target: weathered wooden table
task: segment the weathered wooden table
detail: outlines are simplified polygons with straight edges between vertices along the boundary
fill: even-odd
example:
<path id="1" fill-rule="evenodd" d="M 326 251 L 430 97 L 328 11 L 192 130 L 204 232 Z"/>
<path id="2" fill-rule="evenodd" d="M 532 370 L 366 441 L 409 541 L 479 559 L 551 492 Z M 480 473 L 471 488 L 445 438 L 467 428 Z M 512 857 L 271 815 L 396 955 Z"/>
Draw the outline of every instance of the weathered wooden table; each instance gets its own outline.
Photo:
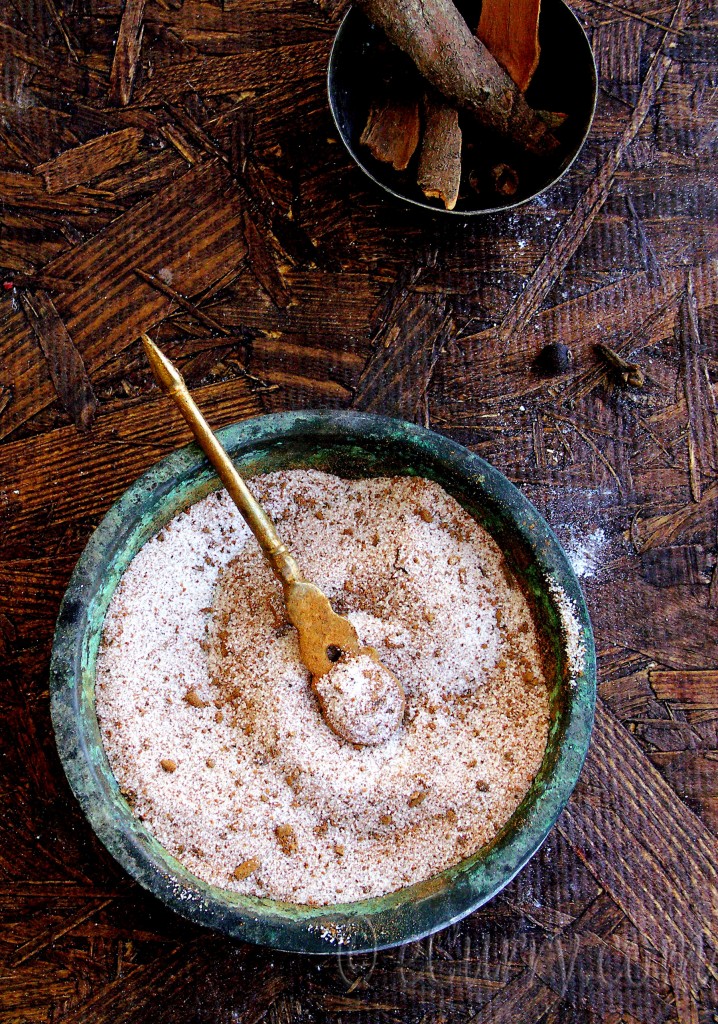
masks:
<path id="1" fill-rule="evenodd" d="M 547 195 L 516 211 L 467 223 L 424 217 L 385 203 L 348 159 L 333 130 L 325 95 L 325 63 L 342 4 L 329 0 L 125 0 L 11 0 L 0 0 L 0 204 L 0 499 L 1 803 L 0 822 L 0 1022 L 126 1022 L 483 1021 L 707 1024 L 718 1019 L 718 893 L 715 870 L 718 824 L 718 428 L 715 391 L 718 360 L 715 7 L 699 0 L 578 0 L 573 4 L 590 34 L 601 74 L 599 105 L 590 141 L 570 174 Z M 69 574 L 86 540 L 111 503 L 139 473 L 189 435 L 150 377 L 137 338 L 149 328 L 179 364 L 214 426 L 271 410 L 311 406 L 352 407 L 403 416 L 445 432 L 495 463 L 539 506 L 565 542 L 586 587 L 600 654 L 600 697 L 593 744 L 578 790 L 544 849 L 499 898 L 460 924 L 424 942 L 369 958 L 305 960 L 236 944 L 185 924 L 128 881 L 95 839 L 70 794 L 55 751 L 48 712 L 47 672 L 54 618 Z M 575 361 L 567 373 L 547 379 L 531 366 L 539 349 L 553 339 L 571 346 Z M 642 367 L 644 386 L 628 387 L 596 354 L 599 341 Z"/>

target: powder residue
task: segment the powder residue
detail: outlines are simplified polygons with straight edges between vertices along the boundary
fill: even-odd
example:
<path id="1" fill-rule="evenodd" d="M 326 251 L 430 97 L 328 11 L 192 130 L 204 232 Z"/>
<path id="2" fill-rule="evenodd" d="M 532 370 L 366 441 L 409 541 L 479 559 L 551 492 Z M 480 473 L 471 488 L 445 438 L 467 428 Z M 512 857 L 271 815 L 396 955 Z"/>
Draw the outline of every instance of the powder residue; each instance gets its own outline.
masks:
<path id="1" fill-rule="evenodd" d="M 548 586 L 559 613 L 562 633 L 564 642 L 564 657 L 570 684 L 573 685 L 580 674 L 585 671 L 586 655 L 586 646 L 583 630 L 574 601 L 570 598 L 558 583 L 553 579 L 548 579 Z"/>
<path id="2" fill-rule="evenodd" d="M 605 552 L 608 542 L 605 532 L 603 528 L 599 527 L 590 532 L 579 533 L 575 529 L 571 529 L 564 541 L 564 547 L 576 575 L 580 579 L 589 579 L 595 577 L 602 567 L 605 561 Z"/>
<path id="3" fill-rule="evenodd" d="M 287 471 L 256 478 L 251 486 L 291 545 L 304 572 L 354 624 L 361 644 L 375 648 L 382 663 L 401 680 L 407 700 L 403 724 L 383 744 L 361 747 L 347 743 L 327 726 L 285 614 L 281 589 L 226 493 L 216 492 L 179 515 L 142 548 L 125 573 L 108 609 L 96 677 L 96 706 L 109 762 L 134 812 L 165 847 L 201 879 L 232 890 L 317 906 L 376 896 L 425 879 L 468 856 L 492 838 L 520 803 L 542 762 L 548 732 L 549 706 L 541 643 L 527 601 L 494 540 L 435 483 L 408 477 L 349 481 L 313 471 Z"/>

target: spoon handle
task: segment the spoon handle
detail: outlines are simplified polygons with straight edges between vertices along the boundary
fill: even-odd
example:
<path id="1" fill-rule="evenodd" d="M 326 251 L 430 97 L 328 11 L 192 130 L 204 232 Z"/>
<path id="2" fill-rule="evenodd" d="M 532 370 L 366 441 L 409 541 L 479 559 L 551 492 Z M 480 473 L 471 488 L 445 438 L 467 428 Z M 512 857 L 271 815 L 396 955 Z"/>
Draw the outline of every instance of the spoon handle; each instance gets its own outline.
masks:
<path id="1" fill-rule="evenodd" d="M 197 442 L 215 469 L 220 479 L 260 545 L 275 574 L 285 588 L 303 578 L 297 563 L 289 549 L 282 541 L 272 520 L 252 494 L 192 398 L 182 376 L 172 363 L 151 340 L 147 335 L 143 333 L 142 341 L 151 367 L 156 378 L 173 399 L 189 426 Z"/>

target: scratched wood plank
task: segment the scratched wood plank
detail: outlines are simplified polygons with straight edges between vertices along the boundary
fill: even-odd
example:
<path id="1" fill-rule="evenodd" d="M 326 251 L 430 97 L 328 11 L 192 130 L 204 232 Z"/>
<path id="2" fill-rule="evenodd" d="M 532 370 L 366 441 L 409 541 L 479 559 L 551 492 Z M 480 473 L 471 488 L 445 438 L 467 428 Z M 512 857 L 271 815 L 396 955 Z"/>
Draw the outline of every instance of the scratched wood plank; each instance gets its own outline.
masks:
<path id="1" fill-rule="evenodd" d="M 72 281 L 74 287 L 56 297 L 55 305 L 90 373 L 167 315 L 173 301 L 137 277 L 133 269 L 140 264 L 145 271 L 163 273 L 184 295 L 193 295 L 206 289 L 242 260 L 246 252 L 240 229 L 241 210 L 231 182 L 221 163 L 214 161 L 195 167 L 153 197 L 112 222 L 106 229 L 49 265 L 47 270 L 52 276 Z M 23 369 L 13 380 L 14 398 L 0 419 L 0 435 L 4 437 L 53 400 L 53 392 L 47 373 L 15 316 L 0 325 L 0 360 L 10 352 L 23 354 L 14 363 Z"/>
<path id="2" fill-rule="evenodd" d="M 108 412 L 99 419 L 89 438 L 71 438 L 67 428 L 48 432 L 31 446 L 22 441 L 0 446 L 1 475 L 12 498 L 3 510 L 3 532 L 8 531 L 6 550 L 17 550 L 21 536 L 32 536 L 43 523 L 49 502 L 52 508 L 52 521 L 55 526 L 104 512 L 132 481 L 159 458 L 191 440 L 189 430 L 170 398 L 159 394 L 155 388 L 154 400 Z M 195 398 L 213 426 L 217 427 L 259 414 L 261 407 L 246 380 L 240 377 L 232 382 L 196 389 Z"/>
<path id="3" fill-rule="evenodd" d="M 82 357 L 65 327 L 49 294 L 39 290 L 34 293 L 20 292 L 19 298 L 29 324 L 45 357 L 49 374 L 58 397 L 78 428 L 86 430 L 91 426 L 97 411 L 97 400 Z"/>
<path id="4" fill-rule="evenodd" d="M 287 90 L 306 86 L 308 80 L 322 77 L 329 50 L 329 39 L 325 42 L 307 42 L 230 56 L 205 56 L 189 61 L 172 61 L 157 69 L 149 83 L 141 90 L 138 99 L 143 103 L 161 100 L 178 101 L 190 90 L 207 96 L 224 93 L 237 93 L 243 90 L 265 90 L 274 86 L 279 75 L 283 83 L 282 93 L 286 107 Z"/>
<path id="5" fill-rule="evenodd" d="M 718 411 L 708 369 L 702 350 L 698 318 L 697 304 L 692 276 L 688 275 L 685 291 L 681 300 L 675 331 L 676 339 L 680 347 L 683 366 L 683 384 L 688 422 L 687 444 L 691 494 L 695 502 L 700 502 L 705 481 L 714 475 L 718 466 Z"/>
<path id="6" fill-rule="evenodd" d="M 392 304 L 372 340 L 373 352 L 367 361 L 357 385 L 353 400 L 355 407 L 364 411 L 387 412 L 412 421 L 419 418 L 434 369 L 443 349 L 454 330 L 453 318 L 444 301 L 435 298 L 409 293 Z"/>
<path id="7" fill-rule="evenodd" d="M 129 985 L 126 978 L 114 979 L 63 1015 L 63 1024 L 95 1024 L 99 1019 L 105 1024 L 131 1024 L 150 1002 L 154 1005 L 155 1020 L 168 1023 L 178 1019 L 190 1019 L 193 1014 L 205 1015 L 208 1002 L 214 1013 L 232 1012 L 237 1024 L 256 1024 L 287 986 L 287 978 L 271 962 L 257 963 L 257 958 L 246 945 L 232 948 L 220 943 L 197 939 L 190 944 L 157 957 L 151 964 L 138 967 L 131 974 L 132 981 Z M 246 972 L 253 974 L 252 990 L 246 990 L 242 984 Z M 241 992 L 242 1004 L 240 1008 L 231 1009 Z"/>
<path id="8" fill-rule="evenodd" d="M 715 711 L 718 715 L 718 670 L 697 671 L 675 670 L 676 671 L 654 670 L 648 674 L 650 685 L 658 700 L 669 701 L 680 711 Z"/>
<path id="9" fill-rule="evenodd" d="M 443 369 L 446 390 L 479 378 L 491 386 L 490 398 L 501 392 L 519 397 L 546 389 L 546 383 L 525 372 L 532 360 L 548 339 L 559 338 L 575 352 L 577 372 L 555 382 L 558 394 L 568 400 L 585 396 L 606 374 L 598 359 L 591 359 L 591 367 L 585 367 L 581 358 L 583 352 L 590 352 L 594 342 L 613 334 L 618 326 L 625 335 L 633 333 L 633 352 L 672 336 L 676 313 L 675 304 L 685 285 L 685 269 L 677 269 L 666 273 L 658 286 L 651 288 L 645 272 L 623 277 L 619 281 L 541 311 L 513 336 L 512 351 L 498 350 L 488 345 L 492 337 L 491 328 L 473 335 L 465 326 L 448 352 Z M 700 308 L 706 310 L 718 304 L 718 264 L 713 259 L 696 267 L 694 276 L 696 300 Z M 616 323 L 615 309 L 623 309 L 630 319 Z M 491 372 L 486 374 L 486 358 Z M 591 330 L 587 333 L 584 326 L 589 323 Z"/>
<path id="10" fill-rule="evenodd" d="M 680 796 L 699 801 L 708 798 L 718 798 L 718 773 L 716 769 L 716 752 L 691 749 L 652 752 L 650 756 L 652 763 L 660 770 L 662 775 Z"/>
<path id="11" fill-rule="evenodd" d="M 109 82 L 109 99 L 112 104 L 126 106 L 130 100 L 140 54 L 144 31 L 143 18 L 147 0 L 124 0 L 123 8 Z"/>
<path id="12" fill-rule="evenodd" d="M 677 799 L 674 791 L 655 770 L 651 770 L 634 742 L 599 702 L 591 747 L 582 777 L 563 818 L 561 828 L 578 853 L 636 927 L 695 991 L 704 987 L 707 973 L 713 971 L 718 944 L 718 875 L 714 856 L 715 840 L 698 819 Z"/>
<path id="13" fill-rule="evenodd" d="M 547 291 L 575 253 L 588 232 L 598 211 L 605 201 L 617 170 L 629 145 L 633 142 L 651 108 L 671 66 L 672 59 L 668 49 L 669 39 L 667 33 L 643 80 L 639 96 L 617 145 L 603 162 L 600 170 L 561 229 L 559 236 L 535 271 L 528 284 L 503 318 L 498 330 L 501 342 L 508 343 L 519 325 L 537 308 Z M 675 32 L 684 26 L 688 10 L 688 3 L 680 0 L 671 19 L 671 27 Z"/>
<path id="14" fill-rule="evenodd" d="M 47 191 L 51 193 L 61 192 L 106 174 L 111 170 L 131 160 L 137 153 L 144 134 L 141 128 L 128 127 L 90 141 L 74 149 L 65 151 L 52 160 L 38 165 L 34 172 L 43 176 Z"/>
<path id="15" fill-rule="evenodd" d="M 715 3 L 573 0 L 596 51 L 601 91 L 591 137 L 577 162 L 556 188 L 516 211 L 469 223 L 417 217 L 383 198 L 357 171 L 336 136 L 326 104 L 325 61 L 346 0 L 239 0 L 20 4 L 0 0 L 0 281 L 0 445 L 0 795 L 8 812 L 0 820 L 0 1023 L 94 1021 L 183 1024 L 212 1020 L 440 1024 L 471 1019 L 571 1024 L 703 1024 L 718 1005 L 708 943 L 690 946 L 683 932 L 710 925 L 705 850 L 718 821 L 715 791 L 718 558 L 714 399 L 718 349 L 718 193 L 715 189 Z M 199 933 L 130 886 L 92 837 L 64 782 L 53 748 L 45 691 L 54 614 L 73 563 L 97 521 L 126 483 L 186 436 L 151 383 L 134 333 L 152 325 L 218 424 L 270 409 L 362 405 L 429 423 L 486 456 L 524 488 L 578 556 L 600 527 L 605 541 L 584 582 L 598 640 L 601 696 L 624 727 L 598 715 L 597 746 L 561 828 L 499 899 L 436 937 L 375 958 L 327 959 L 318 964 L 237 946 Z M 84 474 L 82 445 L 57 399 L 39 347 L 17 308 L 18 295 L 45 290 L 85 363 L 100 407 L 83 453 L 98 463 L 97 477 Z M 641 365 L 648 382 L 642 390 L 622 389 L 592 349 L 598 340 Z M 555 378 L 538 377 L 532 359 L 552 339 L 571 345 L 574 368 Z M 113 902 L 81 922 L 76 918 L 109 897 Z M 11 969 L 6 963 L 22 947 L 31 955 Z M 121 333 L 126 295 L 132 329 Z M 214 241 L 203 249 L 203 218 Z M 130 143 L 113 153 L 113 136 Z"/>
<path id="16" fill-rule="evenodd" d="M 57 211 L 65 211 L 69 214 L 91 213 L 103 208 L 111 210 L 118 208 L 107 195 L 89 190 L 78 190 L 66 196 L 55 196 L 48 194 L 44 180 L 40 175 L 26 173 L 18 171 L 0 171 L 0 199 L 9 205 L 24 208 Z"/>
<path id="17" fill-rule="evenodd" d="M 543 939 L 538 948 L 533 949 L 525 968 L 500 989 L 470 1020 L 472 1024 L 508 1024 L 519 1019 L 529 1024 L 535 1024 L 554 1008 L 559 1006 L 567 993 L 568 985 L 581 949 L 590 940 L 609 935 L 623 920 L 623 914 L 605 894 L 600 894 L 578 918 L 556 933 Z M 603 986 L 593 980 L 594 998 Z M 571 957 L 574 963 L 569 966 Z"/>

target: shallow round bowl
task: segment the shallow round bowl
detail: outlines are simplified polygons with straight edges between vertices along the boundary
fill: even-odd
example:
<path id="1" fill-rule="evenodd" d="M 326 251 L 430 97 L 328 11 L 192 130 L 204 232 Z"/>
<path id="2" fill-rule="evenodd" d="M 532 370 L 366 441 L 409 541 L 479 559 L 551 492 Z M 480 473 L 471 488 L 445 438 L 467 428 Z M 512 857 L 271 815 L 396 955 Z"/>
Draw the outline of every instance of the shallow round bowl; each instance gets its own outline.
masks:
<path id="1" fill-rule="evenodd" d="M 378 949 L 421 938 L 464 917 L 500 891 L 540 847 L 575 786 L 589 743 L 595 700 L 595 655 L 591 628 L 581 591 L 567 558 L 544 519 L 505 477 L 467 449 L 430 431 L 399 421 L 346 412 L 302 412 L 267 416 L 224 428 L 218 435 L 245 477 L 289 468 L 314 468 L 350 478 L 410 474 L 435 479 L 493 534 L 523 586 L 554 655 L 555 675 L 550 682 L 551 722 L 547 749 L 539 772 L 525 799 L 494 840 L 469 858 L 429 880 L 375 899 L 317 908 L 246 896 L 211 886 L 195 877 L 164 849 L 132 813 L 112 773 L 102 745 L 94 701 L 95 663 L 106 611 L 120 576 L 142 545 L 180 511 L 219 487 L 219 480 L 194 444 L 166 457 L 130 487 L 108 513 L 81 556 L 61 605 L 51 662 L 51 708 L 58 749 L 70 784 L 97 836 L 134 879 L 183 916 L 237 938 L 285 950 L 320 954 Z M 572 602 L 582 630 L 583 664 L 570 673 L 553 591 L 557 584 Z"/>

